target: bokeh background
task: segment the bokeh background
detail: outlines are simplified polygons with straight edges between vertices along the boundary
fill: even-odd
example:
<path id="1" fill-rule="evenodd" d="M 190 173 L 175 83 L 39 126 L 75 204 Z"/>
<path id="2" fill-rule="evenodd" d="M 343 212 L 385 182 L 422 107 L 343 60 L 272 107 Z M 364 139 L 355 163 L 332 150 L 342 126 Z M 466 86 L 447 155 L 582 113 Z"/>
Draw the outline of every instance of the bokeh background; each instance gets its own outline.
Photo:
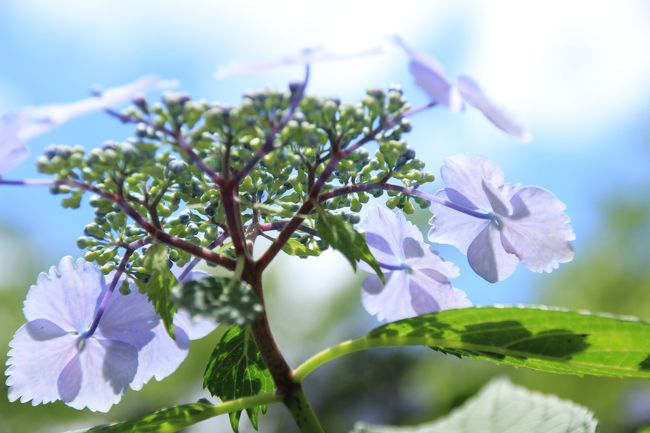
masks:
<path id="1" fill-rule="evenodd" d="M 501 133 L 473 109 L 459 115 L 436 109 L 415 117 L 409 143 L 436 173 L 445 155 L 460 153 L 482 154 L 500 163 L 508 180 L 545 186 L 566 202 L 576 234 L 576 259 L 551 275 L 532 274 L 521 267 L 508 281 L 493 286 L 470 273 L 464 256 L 451 249 L 440 249 L 444 256 L 460 266 L 463 274 L 455 282 L 476 304 L 541 303 L 635 315 L 650 321 L 650 4 L 646 0 L 554 1 L 257 1 L 8 0 L 0 2 L 0 113 L 29 105 L 71 101 L 85 97 L 94 85 L 115 86 L 149 73 L 180 80 L 182 88 L 195 97 L 237 104 L 244 90 L 284 85 L 303 76 L 300 65 L 216 81 L 214 70 L 235 61 L 252 61 L 296 53 L 309 46 L 344 51 L 383 46 L 383 56 L 314 65 L 309 92 L 355 103 L 367 88 L 399 83 L 414 105 L 427 100 L 411 81 L 404 54 L 386 42 L 385 36 L 398 33 L 413 47 L 439 57 L 452 77 L 463 72 L 476 78 L 492 96 L 524 120 L 536 139 L 525 145 Z M 515 383 L 571 399 L 590 408 L 601 421 L 601 432 L 632 432 L 650 423 L 650 383 L 548 375 L 453 358 L 422 349 L 418 350 L 381 350 L 353 355 L 324 367 L 305 384 L 330 432 L 347 432 L 355 421 L 408 424 L 434 419 L 463 401 L 494 375 L 509 375 Z M 293 366 L 328 344 L 360 335 L 377 324 L 359 305 L 359 281 L 343 258 L 329 252 L 315 260 L 281 258 L 269 274 L 269 313 L 280 343 Z M 75 241 L 91 217 L 89 209 L 63 210 L 46 189 L 2 187 L 0 199 L 0 365 L 5 363 L 7 343 L 23 321 L 20 304 L 37 275 L 66 255 L 79 256 Z M 36 407 L 7 402 L 5 390 L 0 391 L 0 432 L 57 432 L 139 415 L 162 406 L 204 398 L 200 374 L 219 332 L 195 344 L 187 361 L 173 376 L 138 393 L 130 392 L 108 415 L 76 411 L 59 403 Z M 108 139 L 123 139 L 133 132 L 102 113 L 82 117 L 30 143 L 33 158 L 6 177 L 35 178 L 34 158 L 49 143 L 81 144 L 90 149 Z M 284 409 L 278 406 L 261 420 L 261 432 L 296 432 Z M 229 432 L 226 417 L 198 424 L 191 432 Z M 426 231 L 426 213 L 415 216 Z"/>

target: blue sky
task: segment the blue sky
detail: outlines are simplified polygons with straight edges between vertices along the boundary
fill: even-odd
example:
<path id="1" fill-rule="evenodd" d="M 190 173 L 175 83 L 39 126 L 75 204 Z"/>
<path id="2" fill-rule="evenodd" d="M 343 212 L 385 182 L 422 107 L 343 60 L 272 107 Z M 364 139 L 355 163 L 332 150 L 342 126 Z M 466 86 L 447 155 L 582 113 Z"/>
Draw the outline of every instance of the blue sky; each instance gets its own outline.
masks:
<path id="1" fill-rule="evenodd" d="M 384 56 L 314 66 L 311 93 L 338 96 L 347 101 L 355 102 L 367 87 L 384 87 L 399 82 L 414 105 L 427 99 L 412 83 L 403 53 L 386 43 L 383 36 L 398 33 L 413 46 L 438 57 L 452 76 L 464 72 L 477 79 L 490 94 L 526 122 L 536 140 L 524 145 L 494 129 L 476 110 L 457 115 L 438 109 L 415 117 L 410 143 L 436 173 L 445 155 L 462 152 L 483 154 L 501 164 L 509 181 L 545 186 L 566 202 L 577 234 L 577 255 L 598 221 L 598 203 L 604 193 L 625 189 L 650 171 L 647 122 L 650 118 L 650 4 L 642 0 L 589 2 L 449 1 L 406 2 L 280 1 L 275 2 L 74 0 L 19 0 L 0 2 L 0 113 L 28 105 L 71 101 L 85 97 L 92 85 L 120 85 L 150 72 L 178 80 L 194 97 L 236 103 L 243 91 L 269 85 L 280 86 L 301 76 L 301 67 L 287 67 L 265 73 L 239 76 L 219 81 L 213 77 L 217 67 L 237 60 L 250 61 L 299 52 L 302 48 L 321 46 L 344 51 L 383 45 Z M 90 212 L 58 209 L 58 200 L 43 189 L 1 189 L 0 194 L 0 220 L 27 234 L 53 265 L 63 254 L 79 255 L 74 241 L 91 217 Z M 530 289 L 542 277 L 521 269 L 507 282 L 492 287 L 470 273 L 461 254 L 444 248 L 445 257 L 463 266 L 463 275 L 455 282 L 478 304 L 530 301 Z M 80 118 L 30 143 L 34 156 L 49 143 L 81 144 L 90 149 L 108 138 L 122 139 L 131 131 L 99 113 Z M 14 178 L 37 176 L 33 164 L 27 163 L 8 174 Z M 324 260 L 330 265 L 347 270 L 342 259 L 329 254 Z M 333 286 L 352 275 L 343 270 L 332 282 Z"/>

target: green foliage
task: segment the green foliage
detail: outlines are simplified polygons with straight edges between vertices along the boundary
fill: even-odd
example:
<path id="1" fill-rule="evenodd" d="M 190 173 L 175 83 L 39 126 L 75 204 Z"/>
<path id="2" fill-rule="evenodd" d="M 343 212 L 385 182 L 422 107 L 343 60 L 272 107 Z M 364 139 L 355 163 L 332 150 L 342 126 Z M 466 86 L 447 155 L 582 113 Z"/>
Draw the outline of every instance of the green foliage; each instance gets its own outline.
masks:
<path id="1" fill-rule="evenodd" d="M 166 245 L 159 243 L 155 243 L 150 246 L 145 255 L 143 261 L 143 265 L 149 272 L 149 277 L 145 280 L 138 280 L 140 290 L 147 295 L 153 305 L 156 312 L 162 320 L 169 335 L 174 339 L 174 327 L 173 320 L 176 309 L 176 305 L 171 296 L 172 290 L 177 283 L 176 277 L 172 273 L 169 268 L 168 249 Z"/>
<path id="2" fill-rule="evenodd" d="M 531 307 L 484 307 L 449 310 L 389 323 L 373 330 L 365 337 L 350 341 L 323 351 L 297 369 L 296 376 L 302 378 L 323 363 L 347 353 L 376 347 L 425 345 L 446 353 L 480 359 L 547 372 L 582 375 L 621 377 L 650 378 L 650 323 L 628 318 Z"/>
<path id="3" fill-rule="evenodd" d="M 620 377 L 650 377 L 650 323 L 631 319 L 542 308 L 512 307 L 488 307 L 452 310 L 426 315 L 391 323 L 375 329 L 366 337 L 371 344 L 386 345 L 381 341 L 393 341 L 400 345 L 423 344 L 444 350 L 449 350 L 456 354 L 549 372 Z"/>
<path id="4" fill-rule="evenodd" d="M 251 322 L 257 317 L 263 309 L 250 285 L 236 278 L 210 276 L 195 280 L 187 281 L 176 286 L 174 293 L 175 300 L 179 307 L 186 309 L 192 315 L 212 319 L 218 322 L 234 324 L 241 326 Z"/>
<path id="5" fill-rule="evenodd" d="M 282 249 L 287 255 L 297 256 L 301 258 L 305 258 L 311 256 L 317 256 L 321 253 L 317 246 L 311 245 L 306 245 L 294 238 L 290 238 L 285 244 Z"/>
<path id="6" fill-rule="evenodd" d="M 320 211 L 316 224 L 316 228 L 322 240 L 341 252 L 347 259 L 356 271 L 357 261 L 361 260 L 370 265 L 383 282 L 383 273 L 376 260 L 370 251 L 363 235 L 354 229 L 352 225 L 340 215 L 331 214 L 325 211 Z"/>
<path id="7" fill-rule="evenodd" d="M 224 400 L 228 400 L 257 395 L 257 394 L 272 392 L 275 387 L 272 377 L 263 360 L 249 329 L 232 326 L 222 338 L 215 348 L 206 369 L 204 376 L 204 387 L 208 389 L 211 394 Z M 266 411 L 266 404 L 245 409 L 253 426 L 257 429 L 259 414 Z M 230 414 L 230 421 L 234 432 L 238 431 L 241 410 Z"/>
<path id="8" fill-rule="evenodd" d="M 280 398 L 270 394 L 263 394 L 253 398 L 230 401 L 215 405 L 201 402 L 182 405 L 157 411 L 138 419 L 106 425 L 97 426 L 89 429 L 76 430 L 68 433 L 173 433 L 193 424 L 215 416 L 242 410 L 256 404 L 266 404 L 276 402 Z"/>
<path id="9" fill-rule="evenodd" d="M 566 433 L 595 433 L 597 424 L 590 411 L 569 401 L 560 400 L 556 397 L 543 395 L 512 384 L 506 379 L 495 379 L 476 396 L 449 415 L 432 423 L 411 427 L 375 426 L 361 423 L 357 425 L 352 433 L 500 433 L 505 431 L 535 433 L 561 432 Z"/>
<path id="10" fill-rule="evenodd" d="M 135 125 L 135 137 L 122 141 L 108 141 L 101 147 L 87 152 L 82 147 L 52 146 L 38 160 L 39 170 L 54 177 L 57 182 L 51 193 L 63 195 L 64 207 L 78 207 L 84 193 L 90 193 L 89 203 L 95 212 L 95 218 L 78 242 L 87 260 L 98 264 L 106 274 L 117 267 L 122 247 L 154 234 L 141 226 L 144 221 L 172 236 L 202 247 L 211 245 L 227 225 L 219 188 L 209 171 L 223 177 L 236 176 L 259 153 L 260 161 L 241 175 L 237 191 L 243 231 L 253 231 L 255 224 L 274 224 L 292 216 L 308 198 L 311 188 L 333 158 L 338 161 L 328 178 L 322 182 L 322 195 L 339 189 L 367 184 L 379 186 L 387 182 L 414 188 L 433 180 L 433 174 L 424 171 L 424 164 L 406 144 L 402 135 L 412 130 L 409 121 L 400 117 L 409 107 L 399 88 L 393 87 L 387 91 L 372 89 L 358 105 L 342 104 L 339 100 L 305 96 L 286 125 L 281 124 L 293 97 L 291 90 L 269 90 L 245 95 L 240 105 L 233 107 L 193 100 L 183 93 L 167 94 L 160 103 L 139 102 L 122 113 L 121 119 Z M 332 195 L 320 203 L 324 210 L 359 212 L 372 196 L 383 195 L 381 188 Z M 286 245 L 285 252 L 303 257 L 321 254 L 311 235 L 298 232 Z M 389 204 L 412 213 L 415 203 L 425 207 L 427 203 L 391 190 Z M 136 280 L 146 275 L 140 252 L 135 252 L 129 262 L 135 270 L 128 273 Z M 169 258 L 181 267 L 191 259 L 191 255 L 182 249 L 170 248 Z M 350 149 L 354 145 L 374 141 L 380 144 L 374 152 L 361 147 Z M 217 251 L 233 258 L 233 247 L 227 243 Z M 313 227 L 317 215 L 304 215 L 306 226 Z M 203 169 L 196 162 L 197 158 L 202 161 Z"/>

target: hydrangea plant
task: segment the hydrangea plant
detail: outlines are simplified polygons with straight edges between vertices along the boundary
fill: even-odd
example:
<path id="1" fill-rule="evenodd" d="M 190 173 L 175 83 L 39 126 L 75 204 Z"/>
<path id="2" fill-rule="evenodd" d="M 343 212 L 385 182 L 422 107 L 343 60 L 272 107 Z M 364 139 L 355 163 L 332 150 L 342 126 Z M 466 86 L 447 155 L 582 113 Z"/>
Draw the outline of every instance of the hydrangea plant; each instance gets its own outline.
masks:
<path id="1" fill-rule="evenodd" d="M 506 183 L 499 165 L 482 156 L 454 155 L 442 161 L 440 190 L 433 194 L 424 191 L 436 179 L 406 140 L 412 117 L 440 105 L 459 112 L 466 103 L 482 112 L 495 126 L 518 139 L 529 140 L 531 135 L 465 75 L 451 82 L 438 61 L 394 38 L 406 53 L 415 82 L 431 100 L 421 107 L 411 107 L 399 86 L 370 90 L 356 105 L 306 94 L 312 63 L 348 57 L 318 50 L 256 64 L 231 67 L 220 74 L 247 72 L 290 63 L 305 64 L 305 79 L 284 89 L 247 93 L 236 108 L 193 98 L 184 93 L 166 92 L 160 102 L 150 102 L 141 93 L 171 86 L 171 82 L 148 76 L 74 103 L 25 108 L 3 116 L 0 126 L 0 184 L 6 186 L 48 186 L 66 208 L 79 208 L 84 196 L 95 212 L 77 242 L 82 258 L 65 257 L 29 289 L 24 305 L 25 322 L 10 343 L 6 374 L 10 400 L 40 404 L 60 400 L 72 408 L 106 412 L 130 389 L 139 390 L 151 379 L 161 380 L 175 371 L 187 354 L 192 340 L 205 337 L 220 323 L 228 328 L 217 343 L 204 372 L 204 388 L 223 401 L 217 405 L 201 402 L 164 409 L 141 419 L 88 429 L 97 432 L 173 432 L 210 417 L 228 413 L 235 432 L 244 409 L 255 427 L 268 404 L 283 403 L 301 432 L 325 432 L 301 385 L 317 367 L 353 351 L 390 346 L 427 346 L 444 353 L 557 373 L 650 378 L 650 325 L 637 320 L 543 307 L 473 307 L 465 292 L 451 284 L 460 271 L 433 249 L 436 244 L 451 244 L 467 255 L 472 270 L 492 284 L 510 276 L 519 262 L 533 272 L 549 272 L 572 259 L 574 234 L 562 201 L 542 187 Z M 328 248 L 338 250 L 352 265 L 367 274 L 361 286 L 361 305 L 383 324 L 364 336 L 327 348 L 293 369 L 275 342 L 265 310 L 264 272 L 280 253 L 306 258 L 319 255 Z M 134 125 L 134 136 L 90 149 L 60 145 L 48 147 L 37 159 L 38 170 L 48 178 L 15 180 L 4 176 L 28 155 L 26 141 L 91 110 L 102 110 L 124 123 Z M 569 405 L 572 425 L 590 432 L 596 427 L 589 412 Z M 432 214 L 427 242 L 419 228 L 407 219 L 418 209 Z M 199 263 L 222 270 L 213 274 L 194 270 Z M 258 239 L 267 239 L 261 254 L 252 254 Z M 525 419 L 533 432 L 539 427 L 533 414 Z M 500 408 L 484 417 L 512 416 Z M 528 404 L 554 404 L 535 395 Z M 129 99 L 133 103 L 121 112 L 115 108 Z M 355 431 L 376 431 L 371 427 L 359 425 Z M 472 422 L 481 422 L 473 412 Z"/>

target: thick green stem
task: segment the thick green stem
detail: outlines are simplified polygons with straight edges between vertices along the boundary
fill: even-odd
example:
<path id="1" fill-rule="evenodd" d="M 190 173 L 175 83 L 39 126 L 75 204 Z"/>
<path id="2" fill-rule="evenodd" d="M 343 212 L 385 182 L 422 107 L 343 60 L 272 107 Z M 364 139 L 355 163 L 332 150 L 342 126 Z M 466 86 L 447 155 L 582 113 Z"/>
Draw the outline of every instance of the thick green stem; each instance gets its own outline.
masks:
<path id="1" fill-rule="evenodd" d="M 325 433 L 318 419 L 305 395 L 300 382 L 295 378 L 292 370 L 286 361 L 276 343 L 271 331 L 265 311 L 252 323 L 251 328 L 252 333 L 261 355 L 275 382 L 277 393 L 281 398 L 302 433 Z M 261 279 L 261 271 L 253 269 L 251 273 L 243 277 L 254 289 L 259 299 L 263 304 L 263 289 Z"/>

